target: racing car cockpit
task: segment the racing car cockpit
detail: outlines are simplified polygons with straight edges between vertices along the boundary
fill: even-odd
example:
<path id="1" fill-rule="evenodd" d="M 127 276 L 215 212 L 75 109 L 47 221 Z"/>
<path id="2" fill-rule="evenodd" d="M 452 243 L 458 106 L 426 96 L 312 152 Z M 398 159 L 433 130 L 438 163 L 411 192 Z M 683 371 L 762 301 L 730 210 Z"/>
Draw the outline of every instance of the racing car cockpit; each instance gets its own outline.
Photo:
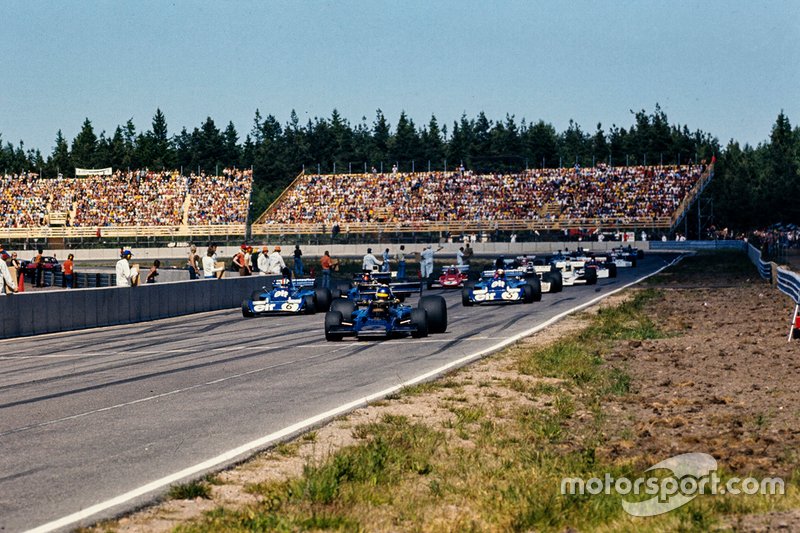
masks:
<path id="1" fill-rule="evenodd" d="M 395 299 L 389 286 L 383 285 L 378 287 L 374 298 L 369 304 L 369 315 L 378 318 L 386 318 L 389 314 L 389 309 L 392 304 L 395 303 Z"/>

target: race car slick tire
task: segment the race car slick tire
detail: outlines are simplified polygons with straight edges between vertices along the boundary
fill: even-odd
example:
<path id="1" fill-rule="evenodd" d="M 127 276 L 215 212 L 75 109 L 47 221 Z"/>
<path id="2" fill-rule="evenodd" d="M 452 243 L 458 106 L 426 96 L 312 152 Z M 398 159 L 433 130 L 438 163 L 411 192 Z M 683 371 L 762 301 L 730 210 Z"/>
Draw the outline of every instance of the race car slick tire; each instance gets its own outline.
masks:
<path id="1" fill-rule="evenodd" d="M 411 314 L 411 324 L 416 327 L 416 331 L 412 332 L 411 336 L 415 338 L 420 338 L 428 336 L 428 320 L 426 310 L 423 308 L 418 308 L 416 309 L 412 309 Z"/>
<path id="2" fill-rule="evenodd" d="M 303 296 L 304 311 L 308 314 L 312 314 L 316 313 L 317 308 L 314 296 L 310 295 Z"/>
<path id="3" fill-rule="evenodd" d="M 314 297 L 315 295 L 316 312 L 323 312 L 328 310 L 331 304 L 332 295 L 330 290 L 326 288 L 316 288 Z"/>
<path id="4" fill-rule="evenodd" d="M 558 293 L 563 291 L 563 277 L 560 271 L 556 271 L 548 274 L 551 276 L 551 293 Z"/>
<path id="5" fill-rule="evenodd" d="M 609 262 L 611 263 L 607 263 L 606 267 L 607 267 L 609 275 L 609 278 L 616 278 L 617 276 L 617 268 L 616 264 Z"/>
<path id="6" fill-rule="evenodd" d="M 334 312 L 338 312 L 344 317 L 350 318 L 356 307 L 354 303 L 348 300 L 338 299 L 339 300 L 334 300 L 330 307 L 330 311 Z"/>
<path id="7" fill-rule="evenodd" d="M 263 290 L 256 290 L 251 293 L 251 298 L 249 298 L 253 301 L 258 301 L 263 300 L 262 295 L 264 291 Z"/>
<path id="8" fill-rule="evenodd" d="M 533 291 L 533 302 L 539 302 L 542 298 L 542 294 L 541 283 L 538 276 L 528 281 L 528 284 L 532 287 Z"/>
<path id="9" fill-rule="evenodd" d="M 249 305 L 249 301 L 245 300 L 242 303 L 242 311 L 243 317 L 247 318 L 251 318 L 255 316 L 255 314 L 250 310 Z"/>
<path id="10" fill-rule="evenodd" d="M 470 289 L 466 288 L 465 287 L 462 291 L 462 305 L 465 307 L 470 307 L 474 305 L 469 296 Z"/>
<path id="11" fill-rule="evenodd" d="M 330 331 L 331 327 L 340 326 L 342 322 L 342 313 L 335 311 L 328 311 L 325 316 L 325 324 L 324 328 L 325 332 L 325 337 L 327 341 L 340 341 L 344 338 L 342 334 L 331 333 Z"/>
<path id="12" fill-rule="evenodd" d="M 586 269 L 586 285 L 593 285 L 597 284 L 598 279 L 596 270 L 592 269 Z"/>
<path id="13" fill-rule="evenodd" d="M 534 288 L 529 284 L 525 284 L 521 286 L 523 294 L 522 302 L 526 304 L 533 303 L 535 300 L 534 292 Z"/>
<path id="14" fill-rule="evenodd" d="M 446 331 L 448 322 L 446 301 L 440 296 L 426 296 L 421 298 L 418 307 L 426 311 L 428 328 L 431 333 L 443 333 Z"/>

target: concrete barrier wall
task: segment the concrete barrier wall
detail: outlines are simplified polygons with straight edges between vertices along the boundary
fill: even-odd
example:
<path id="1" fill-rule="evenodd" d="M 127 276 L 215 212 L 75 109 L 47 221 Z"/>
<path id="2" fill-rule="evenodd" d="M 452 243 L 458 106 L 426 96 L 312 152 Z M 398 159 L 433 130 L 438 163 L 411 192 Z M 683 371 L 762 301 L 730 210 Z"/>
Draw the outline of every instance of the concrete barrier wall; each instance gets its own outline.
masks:
<path id="1" fill-rule="evenodd" d="M 254 290 L 270 285 L 275 276 L 249 276 L 215 280 L 202 280 L 152 284 L 129 288 L 116 287 L 52 291 L 32 292 L 0 297 L 0 339 L 140 322 L 216 310 L 237 308 Z"/>
<path id="2" fill-rule="evenodd" d="M 566 242 L 505 242 L 471 243 L 475 254 L 488 256 L 499 255 L 516 255 L 552 252 L 567 249 L 573 250 L 579 246 L 600 251 L 623 245 L 630 245 L 646 249 L 651 242 L 645 241 L 620 242 L 616 241 L 595 242 L 591 241 L 568 241 Z M 378 257 L 387 246 L 393 255 L 399 248 L 400 244 L 382 242 L 384 243 L 308 245 L 300 244 L 304 258 L 320 258 L 325 250 L 329 250 L 333 257 L 346 258 L 361 258 L 366 252 L 367 248 L 371 248 Z M 119 249 L 45 249 L 43 255 L 56 256 L 61 262 L 72 252 L 79 267 L 81 262 L 90 261 L 112 262 L 119 259 Z M 188 254 L 188 247 L 174 247 L 172 248 L 133 248 L 133 263 L 139 263 L 144 273 L 154 259 L 168 260 L 184 260 Z M 433 241 L 430 245 L 443 247 L 436 257 L 454 256 L 459 247 L 464 245 L 460 242 L 444 243 Z M 273 246 L 279 244 L 282 248 L 282 254 L 285 260 L 291 260 L 295 243 L 271 242 L 264 243 L 272 250 Z M 235 246 L 220 246 L 217 251 L 220 258 L 231 258 L 239 249 Z M 420 252 L 428 243 L 405 243 L 406 253 Z M 19 252 L 21 259 L 31 259 L 37 252 L 30 250 Z M 262 247 L 262 242 L 253 241 L 254 249 Z M 202 257 L 206 248 L 198 246 L 198 251 Z"/>

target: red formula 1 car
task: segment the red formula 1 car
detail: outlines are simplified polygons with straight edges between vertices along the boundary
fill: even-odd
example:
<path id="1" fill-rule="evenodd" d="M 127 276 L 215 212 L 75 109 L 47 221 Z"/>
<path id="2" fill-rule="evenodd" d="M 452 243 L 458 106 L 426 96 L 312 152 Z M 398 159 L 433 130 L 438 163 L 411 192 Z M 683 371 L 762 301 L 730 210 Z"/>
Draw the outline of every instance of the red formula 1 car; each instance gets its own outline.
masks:
<path id="1" fill-rule="evenodd" d="M 443 268 L 442 273 L 438 279 L 432 279 L 428 281 L 428 289 L 435 288 L 462 288 L 467 280 L 468 282 L 469 265 L 451 265 Z"/>

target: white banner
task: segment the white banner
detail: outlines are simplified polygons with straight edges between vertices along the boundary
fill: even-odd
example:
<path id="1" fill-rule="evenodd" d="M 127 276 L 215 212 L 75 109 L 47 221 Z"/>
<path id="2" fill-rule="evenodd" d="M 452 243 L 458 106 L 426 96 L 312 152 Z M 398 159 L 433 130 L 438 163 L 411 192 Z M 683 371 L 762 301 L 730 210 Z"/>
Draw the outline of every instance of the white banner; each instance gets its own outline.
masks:
<path id="1" fill-rule="evenodd" d="M 75 176 L 89 176 L 98 175 L 105 176 L 112 175 L 112 167 L 106 167 L 108 168 L 94 169 L 87 169 L 75 168 Z"/>

